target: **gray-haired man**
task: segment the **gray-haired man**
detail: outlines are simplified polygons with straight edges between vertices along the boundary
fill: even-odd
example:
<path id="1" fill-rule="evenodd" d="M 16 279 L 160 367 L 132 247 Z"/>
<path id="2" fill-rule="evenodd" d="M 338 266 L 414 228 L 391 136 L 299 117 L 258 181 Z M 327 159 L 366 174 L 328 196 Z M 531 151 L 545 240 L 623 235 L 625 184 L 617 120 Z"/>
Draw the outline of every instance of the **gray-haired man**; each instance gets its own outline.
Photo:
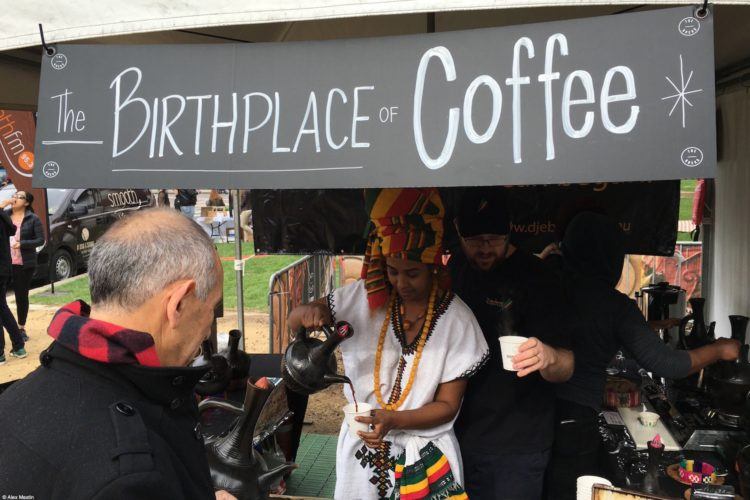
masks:
<path id="1" fill-rule="evenodd" d="M 186 367 L 198 352 L 201 342 L 208 337 L 215 307 L 221 298 L 223 278 L 215 247 L 199 225 L 174 210 L 154 209 L 136 213 L 116 223 L 96 244 L 88 261 L 92 307 L 78 300 L 58 310 L 47 331 L 55 341 L 40 356 L 42 366 L 0 396 L 0 491 L 37 498 L 136 498 L 205 499 L 226 496 L 213 490 L 197 418 L 193 387 L 206 370 Z"/>

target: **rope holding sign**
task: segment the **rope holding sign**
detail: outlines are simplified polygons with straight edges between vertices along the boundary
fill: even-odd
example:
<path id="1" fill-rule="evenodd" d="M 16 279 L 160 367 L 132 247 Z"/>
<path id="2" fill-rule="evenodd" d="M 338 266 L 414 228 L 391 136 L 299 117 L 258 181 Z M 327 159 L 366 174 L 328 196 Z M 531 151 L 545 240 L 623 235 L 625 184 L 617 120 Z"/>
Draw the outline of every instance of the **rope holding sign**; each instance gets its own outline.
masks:
<path id="1" fill-rule="evenodd" d="M 47 56 L 51 57 L 55 54 L 56 50 L 53 46 L 50 46 L 46 43 L 44 35 L 43 28 L 41 23 L 39 23 L 39 29 L 41 40 L 42 45 Z"/>
<path id="2" fill-rule="evenodd" d="M 705 0 L 700 8 L 696 9 L 695 14 L 696 18 L 701 20 L 706 18 L 707 17 L 709 13 L 708 6 L 708 0 Z"/>

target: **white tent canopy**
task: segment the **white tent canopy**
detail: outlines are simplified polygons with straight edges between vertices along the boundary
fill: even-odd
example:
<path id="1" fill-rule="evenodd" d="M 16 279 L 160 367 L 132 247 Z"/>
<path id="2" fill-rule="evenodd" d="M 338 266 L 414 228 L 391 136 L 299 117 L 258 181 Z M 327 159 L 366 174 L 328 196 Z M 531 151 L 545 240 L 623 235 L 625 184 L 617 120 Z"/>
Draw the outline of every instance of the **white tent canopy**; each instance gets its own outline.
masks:
<path id="1" fill-rule="evenodd" d="M 32 109 L 36 106 L 40 47 L 39 22 L 43 25 L 46 41 L 50 44 L 66 42 L 97 43 L 204 43 L 297 41 L 395 35 L 522 24 L 526 23 L 614 14 L 625 10 L 659 8 L 675 4 L 697 4 L 683 0 L 669 3 L 647 0 L 636 5 L 618 0 L 603 1 L 499 0 L 449 0 L 437 1 L 415 0 L 362 0 L 345 2 L 340 0 L 274 1 L 270 0 L 210 2 L 191 0 L 175 2 L 154 2 L 143 0 L 124 2 L 107 2 L 84 0 L 63 4 L 47 0 L 5 1 L 3 7 L 4 21 L 0 30 L 0 106 Z M 721 71 L 750 57 L 750 0 L 730 0 L 718 2 L 715 8 L 716 68 Z"/>
<path id="2" fill-rule="evenodd" d="M 52 43 L 118 35 L 228 26 L 325 20 L 330 19 L 439 12 L 511 9 L 534 7 L 575 7 L 599 5 L 611 9 L 618 9 L 633 3 L 620 0 L 448 0 L 437 1 L 417 0 L 361 0 L 355 1 L 327 0 L 285 1 L 271 0 L 207 2 L 200 0 L 186 0 L 171 2 L 154 2 L 147 0 L 138 0 L 127 2 L 103 2 L 99 0 L 78 0 L 74 3 L 63 3 L 44 0 L 31 0 L 20 2 L 4 2 L 4 19 L 13 19 L 12 23 L 3 23 L 3 32 L 0 36 L 0 51 L 37 45 L 39 41 L 37 23 L 44 24 L 48 41 Z M 646 0 L 637 3 L 641 5 L 665 5 L 661 0 Z M 747 4 L 746 0 L 721 0 L 720 4 Z M 675 4 L 690 4 L 685 0 L 669 2 Z"/>

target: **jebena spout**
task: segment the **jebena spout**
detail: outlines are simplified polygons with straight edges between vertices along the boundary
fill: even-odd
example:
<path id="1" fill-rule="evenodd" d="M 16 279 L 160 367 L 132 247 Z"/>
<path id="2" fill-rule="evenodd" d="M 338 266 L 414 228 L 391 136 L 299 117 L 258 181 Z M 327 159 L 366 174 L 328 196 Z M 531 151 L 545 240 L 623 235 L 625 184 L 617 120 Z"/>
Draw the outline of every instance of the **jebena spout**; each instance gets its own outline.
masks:
<path id="1" fill-rule="evenodd" d="M 337 383 L 344 384 L 350 384 L 351 382 L 347 376 L 338 374 L 324 374 L 324 382 L 328 385 Z"/>

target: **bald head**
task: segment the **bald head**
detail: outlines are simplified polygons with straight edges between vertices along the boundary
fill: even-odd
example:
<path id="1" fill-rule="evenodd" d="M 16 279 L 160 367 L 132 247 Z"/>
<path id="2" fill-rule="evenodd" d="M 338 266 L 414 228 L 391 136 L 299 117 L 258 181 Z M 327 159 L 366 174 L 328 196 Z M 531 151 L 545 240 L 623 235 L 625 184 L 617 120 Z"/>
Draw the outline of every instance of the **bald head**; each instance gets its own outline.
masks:
<path id="1" fill-rule="evenodd" d="M 136 212 L 118 221 L 96 242 L 89 259 L 89 274 L 92 305 L 103 307 L 113 306 L 131 310 L 137 308 L 171 284 L 179 280 L 191 279 L 196 281 L 196 295 L 203 301 L 217 281 L 219 271 L 216 251 L 212 241 L 197 223 L 172 209 L 155 208 Z"/>
<path id="2" fill-rule="evenodd" d="M 125 239 L 158 236 L 161 232 L 170 228 L 176 228 L 180 231 L 194 231 L 200 235 L 206 235 L 200 226 L 177 210 L 166 208 L 152 208 L 137 211 L 126 217 L 120 219 L 109 228 L 102 239 Z"/>

